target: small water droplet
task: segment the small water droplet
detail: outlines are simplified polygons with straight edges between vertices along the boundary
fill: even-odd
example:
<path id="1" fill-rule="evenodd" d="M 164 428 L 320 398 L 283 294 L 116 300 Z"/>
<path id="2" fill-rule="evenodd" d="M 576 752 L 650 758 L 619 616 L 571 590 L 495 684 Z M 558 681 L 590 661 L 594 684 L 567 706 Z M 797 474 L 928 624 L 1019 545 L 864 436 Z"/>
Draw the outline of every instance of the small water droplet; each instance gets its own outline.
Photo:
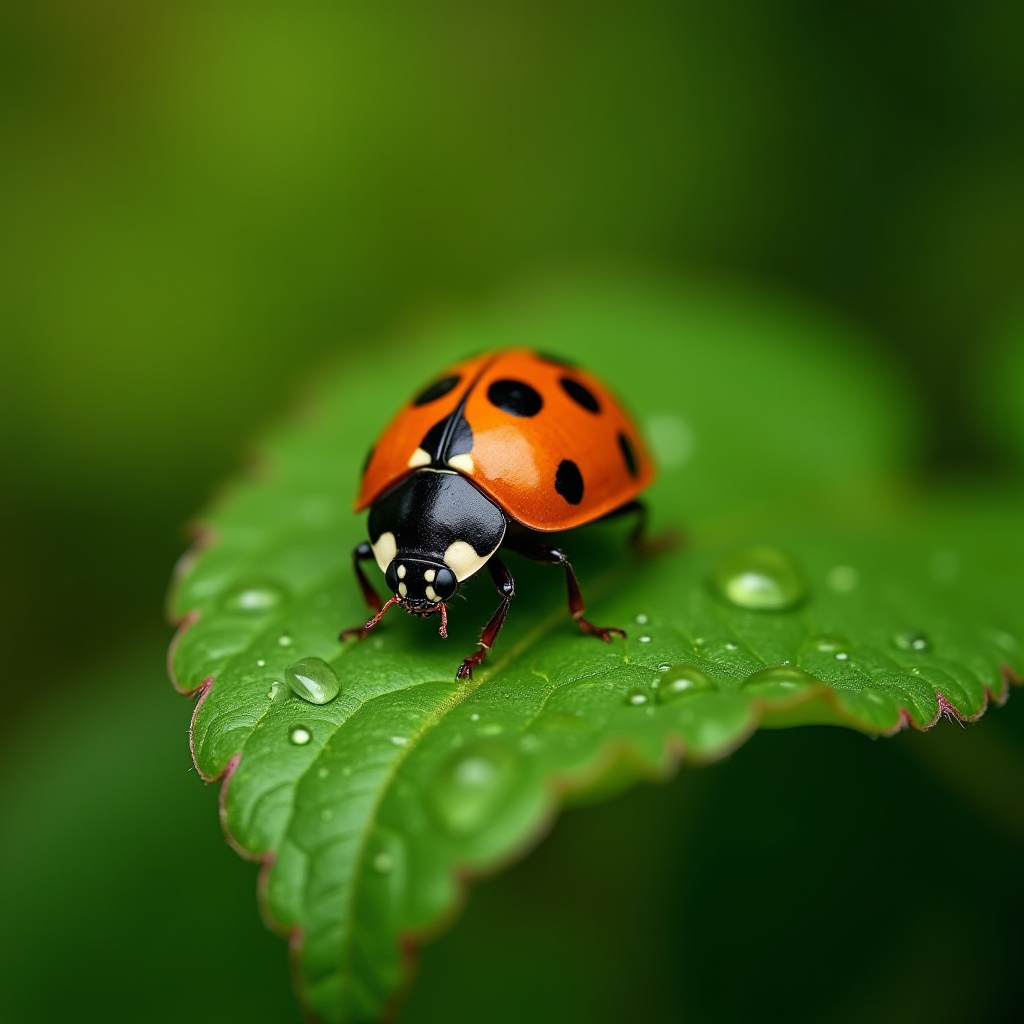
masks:
<path id="1" fill-rule="evenodd" d="M 277 699 L 282 689 L 282 684 L 278 681 L 273 681 L 270 689 L 267 694 L 268 699 L 272 701 Z"/>
<path id="2" fill-rule="evenodd" d="M 813 650 L 821 653 L 830 654 L 834 654 L 842 652 L 848 652 L 850 647 L 849 642 L 841 636 L 829 634 L 814 635 L 805 643 Z"/>
<path id="3" fill-rule="evenodd" d="M 658 671 L 662 673 L 667 672 L 671 668 L 671 664 L 667 663 L 661 663 L 658 667 Z"/>
<path id="4" fill-rule="evenodd" d="M 393 859 L 390 853 L 386 851 L 380 851 L 374 857 L 372 862 L 374 870 L 382 874 L 390 871 L 393 866 Z"/>
<path id="5" fill-rule="evenodd" d="M 479 721 L 480 717 L 479 713 L 474 712 L 470 715 L 470 719 L 473 723 Z"/>
<path id="6" fill-rule="evenodd" d="M 477 730 L 478 735 L 498 735 L 504 732 L 504 727 L 499 723 L 494 722 L 482 724 Z"/>
<path id="7" fill-rule="evenodd" d="M 392 743 L 397 746 L 405 746 L 408 742 L 408 737 L 395 735 L 390 737 Z"/>
<path id="8" fill-rule="evenodd" d="M 926 636 L 918 631 L 908 630 L 896 634 L 893 638 L 893 642 L 896 647 L 904 651 L 923 652 L 930 648 L 930 644 Z"/>
<path id="9" fill-rule="evenodd" d="M 651 641 L 651 637 L 648 635 L 641 635 L 638 639 L 640 643 L 648 643 Z"/>
<path id="10" fill-rule="evenodd" d="M 266 614 L 279 606 L 285 595 L 285 589 L 275 584 L 266 582 L 246 584 L 233 588 L 225 594 L 222 600 L 222 607 L 229 612 L 254 615 Z"/>
<path id="11" fill-rule="evenodd" d="M 320 767 L 317 772 L 317 777 L 322 780 L 327 778 L 329 774 L 329 770 L 325 767 Z"/>
<path id="12" fill-rule="evenodd" d="M 336 674 L 331 665 L 322 659 L 315 657 L 307 657 L 296 662 L 286 669 L 285 678 L 291 690 L 302 699 L 317 705 L 323 705 L 337 697 L 340 691 L 340 685 Z"/>
<path id="13" fill-rule="evenodd" d="M 305 745 L 309 743 L 312 737 L 310 730 L 303 726 L 295 726 L 290 730 L 289 737 L 290 742 L 296 745 Z"/>
<path id="14" fill-rule="evenodd" d="M 455 836 L 470 835 L 484 828 L 499 815 L 518 778 L 521 762 L 516 750 L 503 741 L 494 739 L 477 741 L 461 749 L 440 764 L 431 781 L 427 793 L 428 805 L 441 826 Z"/>
<path id="15" fill-rule="evenodd" d="M 646 625 L 649 620 L 646 614 L 641 613 L 636 615 L 635 622 L 639 625 Z"/>
<path id="16" fill-rule="evenodd" d="M 832 568 L 827 575 L 826 582 L 830 589 L 836 593 L 844 594 L 849 593 L 856 589 L 860 581 L 860 573 L 852 566 L 839 565 Z"/>
<path id="17" fill-rule="evenodd" d="M 770 685 L 772 689 L 796 690 L 815 685 L 819 682 L 803 670 L 793 666 L 779 666 L 767 667 L 755 673 L 745 679 L 742 684 L 744 688 L 753 687 L 757 688 L 765 684 Z"/>
<path id="18" fill-rule="evenodd" d="M 266 660 L 261 658 L 256 661 L 256 663 L 257 667 L 261 667 L 261 668 L 266 666 Z"/>
<path id="19" fill-rule="evenodd" d="M 786 610 L 798 604 L 806 595 L 806 586 L 801 572 L 790 556 L 777 548 L 766 545 L 755 545 L 736 550 L 723 557 L 714 568 L 711 579 L 714 588 L 723 599 L 740 608 L 754 610 Z"/>
<path id="20" fill-rule="evenodd" d="M 291 636 L 287 634 L 283 634 L 278 637 L 277 644 L 282 647 L 287 647 L 292 645 L 293 641 Z"/>
<path id="21" fill-rule="evenodd" d="M 642 706 L 648 703 L 649 695 L 645 692 L 638 689 L 630 690 L 626 697 L 626 702 L 631 705 L 636 706 Z"/>
<path id="22" fill-rule="evenodd" d="M 703 646 L 706 642 L 706 638 L 699 636 L 694 639 L 694 645 L 698 647 Z"/>
<path id="23" fill-rule="evenodd" d="M 699 669 L 693 666 L 683 664 L 671 667 L 661 679 L 658 689 L 658 698 L 660 702 L 667 702 L 692 693 L 713 690 L 715 686 L 711 679 Z"/>
<path id="24" fill-rule="evenodd" d="M 849 653 L 842 651 L 840 651 L 835 654 L 835 659 L 841 661 L 849 660 Z"/>
<path id="25" fill-rule="evenodd" d="M 729 641 L 724 645 L 726 650 L 731 651 L 735 651 L 738 649 L 738 645 L 736 643 Z"/>

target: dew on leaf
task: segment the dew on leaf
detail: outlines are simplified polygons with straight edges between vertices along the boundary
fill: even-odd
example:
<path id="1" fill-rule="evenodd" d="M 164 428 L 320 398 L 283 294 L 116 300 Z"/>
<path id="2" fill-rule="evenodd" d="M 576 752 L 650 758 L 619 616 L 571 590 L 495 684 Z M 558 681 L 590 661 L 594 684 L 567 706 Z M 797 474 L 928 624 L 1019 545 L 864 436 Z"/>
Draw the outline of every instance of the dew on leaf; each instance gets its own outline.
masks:
<path id="1" fill-rule="evenodd" d="M 293 726 L 289 733 L 289 739 L 292 744 L 301 746 L 309 743 L 312 737 L 310 730 L 303 726 Z"/>
<path id="2" fill-rule="evenodd" d="M 849 659 L 849 655 L 846 651 L 840 651 L 835 653 L 835 659 L 841 661 L 845 661 Z"/>
<path id="3" fill-rule="evenodd" d="M 266 666 L 266 660 L 261 658 L 256 661 L 256 665 L 261 668 Z"/>
<path id="4" fill-rule="evenodd" d="M 929 649 L 931 645 L 926 636 L 919 631 L 907 630 L 896 634 L 893 638 L 893 644 L 898 648 L 905 651 L 923 652 Z"/>
<path id="5" fill-rule="evenodd" d="M 341 688 L 336 674 L 331 665 L 322 659 L 315 657 L 308 657 L 299 660 L 285 669 L 285 678 L 292 692 L 308 702 L 318 705 L 326 704 L 338 696 Z"/>
<path id="6" fill-rule="evenodd" d="M 767 545 L 753 545 L 733 551 L 719 560 L 712 573 L 711 582 L 720 597 L 739 608 L 754 610 L 786 610 L 798 604 L 806 595 L 806 586 L 801 572 L 790 556 L 777 548 Z"/>
<path id="7" fill-rule="evenodd" d="M 438 823 L 452 836 L 468 836 L 485 828 L 499 815 L 520 774 L 521 762 L 516 750 L 501 740 L 484 740 L 468 745 L 441 763 L 430 782 L 427 791 L 427 803 Z"/>
<path id="8" fill-rule="evenodd" d="M 325 767 L 320 767 L 317 772 L 317 777 L 322 780 L 327 778 L 329 774 L 329 769 Z"/>
<path id="9" fill-rule="evenodd" d="M 668 662 L 662 663 L 658 665 L 658 671 L 662 673 L 666 672 L 672 667 Z"/>
<path id="10" fill-rule="evenodd" d="M 649 620 L 647 614 L 640 613 L 635 616 L 635 622 L 639 625 L 646 625 Z"/>
<path id="11" fill-rule="evenodd" d="M 394 735 L 389 738 L 393 744 L 397 746 L 405 746 L 408 742 L 408 737 L 398 735 Z"/>
<path id="12" fill-rule="evenodd" d="M 285 590 L 276 584 L 265 582 L 261 583 L 253 583 L 236 587 L 227 592 L 222 599 L 222 607 L 226 612 L 253 615 L 261 615 L 271 612 L 280 605 L 285 596 Z"/>
<path id="13" fill-rule="evenodd" d="M 270 689 L 267 693 L 267 698 L 273 701 L 277 699 L 282 689 L 282 684 L 278 681 L 273 681 Z"/>
<path id="14" fill-rule="evenodd" d="M 658 688 L 658 698 L 660 702 L 667 702 L 692 693 L 711 690 L 715 688 L 711 679 L 699 669 L 693 666 L 683 664 L 668 668 L 665 675 L 661 678 Z"/>
<path id="15" fill-rule="evenodd" d="M 283 634 L 278 637 L 277 644 L 282 647 L 287 647 L 292 645 L 293 641 L 291 636 L 287 634 Z"/>
<path id="16" fill-rule="evenodd" d="M 651 641 L 651 637 L 648 635 L 641 635 L 638 639 L 640 643 L 648 643 Z"/>
<path id="17" fill-rule="evenodd" d="M 642 706 L 648 703 L 649 697 L 647 693 L 642 690 L 637 689 L 633 689 L 626 695 L 626 703 L 635 706 Z"/>
<path id="18" fill-rule="evenodd" d="M 479 713 L 474 712 L 470 716 L 470 721 L 475 722 L 479 721 L 480 717 Z"/>
<path id="19" fill-rule="evenodd" d="M 860 574 L 855 568 L 845 565 L 839 565 L 832 568 L 829 572 L 826 579 L 827 584 L 834 593 L 845 594 L 852 592 L 858 587 L 860 580 Z"/>
<path id="20" fill-rule="evenodd" d="M 825 654 L 833 654 L 837 656 L 841 653 L 846 654 L 849 650 L 851 645 L 846 639 L 840 636 L 831 634 L 822 634 L 810 637 L 806 645 L 813 650 Z"/>
<path id="21" fill-rule="evenodd" d="M 794 666 L 784 666 L 780 665 L 763 669 L 747 677 L 742 684 L 744 688 L 757 688 L 767 684 L 774 689 L 797 690 L 818 684 L 818 680 L 801 669 Z"/>

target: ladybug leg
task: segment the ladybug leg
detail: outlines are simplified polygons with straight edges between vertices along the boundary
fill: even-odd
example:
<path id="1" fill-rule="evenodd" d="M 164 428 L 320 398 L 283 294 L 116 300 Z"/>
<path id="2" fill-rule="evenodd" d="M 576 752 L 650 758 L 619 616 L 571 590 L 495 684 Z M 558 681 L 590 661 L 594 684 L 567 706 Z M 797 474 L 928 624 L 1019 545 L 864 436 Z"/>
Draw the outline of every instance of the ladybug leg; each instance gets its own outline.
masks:
<path id="1" fill-rule="evenodd" d="M 575 574 L 569 561 L 561 549 L 540 542 L 524 543 L 517 539 L 512 542 L 511 549 L 532 560 L 548 564 L 559 564 L 565 569 L 569 610 L 582 632 L 597 636 L 606 643 L 614 636 L 626 637 L 626 633 L 621 628 L 595 626 L 584 617 L 585 605 Z"/>
<path id="2" fill-rule="evenodd" d="M 375 617 L 363 626 L 346 629 L 340 633 L 339 639 L 344 640 L 354 636 L 360 640 L 365 639 L 368 629 L 378 621 L 382 613 L 383 607 L 379 597 L 363 571 L 360 562 L 374 559 L 373 551 L 369 543 L 364 541 L 353 550 L 353 567 L 365 601 Z"/>
<path id="3" fill-rule="evenodd" d="M 640 555 L 653 556 L 664 553 L 677 547 L 683 539 L 678 531 L 670 529 L 654 538 L 647 535 L 648 519 L 648 508 L 642 501 L 633 500 L 608 514 L 602 519 L 609 519 L 629 515 L 637 516 L 636 524 L 630 534 L 629 541 L 631 548 Z"/>
<path id="4" fill-rule="evenodd" d="M 502 597 L 502 601 L 483 630 L 479 642 L 480 649 L 463 661 L 456 674 L 456 680 L 471 678 L 473 669 L 482 663 L 493 646 L 502 627 L 511 601 L 515 594 L 514 579 L 504 563 L 496 556 L 492 556 L 487 564 L 496 588 Z"/>

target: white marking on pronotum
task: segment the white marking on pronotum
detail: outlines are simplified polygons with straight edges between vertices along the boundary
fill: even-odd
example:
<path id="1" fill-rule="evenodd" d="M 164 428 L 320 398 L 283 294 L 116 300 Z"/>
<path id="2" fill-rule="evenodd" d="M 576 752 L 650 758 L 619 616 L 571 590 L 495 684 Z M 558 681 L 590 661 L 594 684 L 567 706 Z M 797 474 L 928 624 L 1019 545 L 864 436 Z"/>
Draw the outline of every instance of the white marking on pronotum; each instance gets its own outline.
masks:
<path id="1" fill-rule="evenodd" d="M 474 470 L 474 463 L 471 455 L 467 453 L 454 456 L 447 459 L 447 464 L 451 467 L 467 474 L 472 474 Z"/>
<path id="2" fill-rule="evenodd" d="M 432 586 L 428 585 L 425 590 L 425 595 L 428 600 L 432 602 L 438 602 L 438 596 L 436 592 Z"/>
<path id="3" fill-rule="evenodd" d="M 382 572 L 386 572 L 389 564 L 395 558 L 397 551 L 396 538 L 392 532 L 388 531 L 381 534 L 377 541 L 371 546 L 377 563 Z"/>
<path id="4" fill-rule="evenodd" d="M 470 543 L 459 540 L 449 545 L 444 554 L 444 561 L 454 574 L 460 583 L 478 571 L 496 551 L 498 546 L 492 551 L 484 555 L 479 555 Z"/>
<path id="5" fill-rule="evenodd" d="M 422 466 L 426 466 L 430 464 L 432 459 L 428 452 L 421 448 L 417 448 L 408 461 L 408 467 L 414 469 Z"/>
<path id="6" fill-rule="evenodd" d="M 400 564 L 397 569 L 397 575 L 399 579 L 403 579 L 406 575 L 407 569 L 404 564 Z"/>
<path id="7" fill-rule="evenodd" d="M 399 595 L 403 598 L 407 597 L 408 590 L 407 586 L 404 582 L 400 582 L 398 587 Z"/>
<path id="8" fill-rule="evenodd" d="M 436 571 L 433 569 L 427 569 L 424 573 L 424 578 L 427 583 L 433 583 L 436 577 Z"/>

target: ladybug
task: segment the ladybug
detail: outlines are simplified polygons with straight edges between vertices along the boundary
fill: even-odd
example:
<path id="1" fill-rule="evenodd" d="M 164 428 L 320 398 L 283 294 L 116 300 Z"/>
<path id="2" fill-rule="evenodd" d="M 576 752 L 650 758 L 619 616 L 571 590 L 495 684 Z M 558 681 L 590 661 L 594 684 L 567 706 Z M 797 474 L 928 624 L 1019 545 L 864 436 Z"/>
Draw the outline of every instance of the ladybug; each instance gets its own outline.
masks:
<path id="1" fill-rule="evenodd" d="M 486 565 L 502 601 L 482 631 L 478 649 L 462 661 L 455 679 L 470 678 L 494 645 L 515 592 L 514 579 L 498 555 L 499 549 L 564 568 L 569 610 L 581 630 L 606 641 L 626 634 L 619 628 L 594 626 L 584 616 L 585 606 L 573 568 L 561 548 L 547 542 L 546 535 L 626 512 L 639 516 L 631 539 L 642 548 L 647 509 L 635 498 L 654 479 L 655 469 L 637 429 L 600 380 L 565 361 L 524 348 L 478 355 L 451 366 L 415 396 L 393 419 L 367 458 L 354 511 L 369 509 L 369 539 L 353 550 L 354 573 L 373 617 L 362 626 L 341 632 L 341 639 L 365 637 L 393 603 L 420 617 L 441 616 L 440 637 L 447 638 L 447 604 L 460 585 Z M 376 561 L 393 596 L 383 604 L 363 571 L 361 562 Z"/>

